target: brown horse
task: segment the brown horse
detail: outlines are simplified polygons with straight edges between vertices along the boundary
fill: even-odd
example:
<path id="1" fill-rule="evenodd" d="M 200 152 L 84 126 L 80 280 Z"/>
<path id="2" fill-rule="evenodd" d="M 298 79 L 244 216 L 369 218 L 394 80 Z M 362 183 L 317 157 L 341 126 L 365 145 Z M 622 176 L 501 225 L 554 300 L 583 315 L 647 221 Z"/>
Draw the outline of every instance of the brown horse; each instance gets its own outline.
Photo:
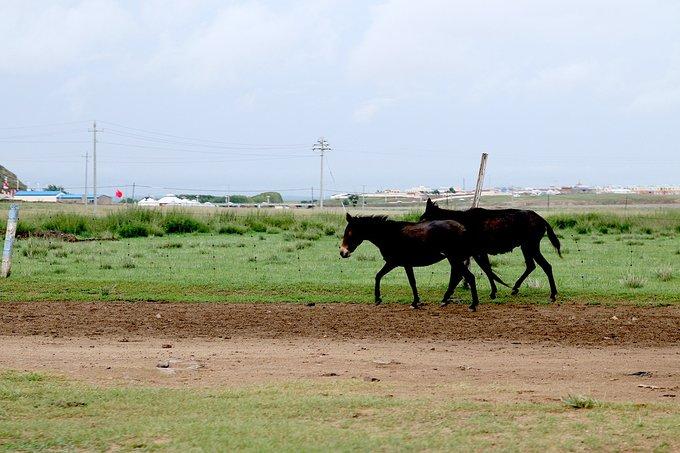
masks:
<path id="1" fill-rule="evenodd" d="M 346 259 L 365 239 L 377 246 L 385 261 L 385 265 L 376 275 L 374 292 L 376 305 L 381 303 L 380 283 L 383 276 L 396 267 L 404 267 L 413 293 L 412 308 L 418 308 L 420 300 L 417 290 L 413 267 L 428 266 L 447 259 L 451 266 L 449 285 L 442 299 L 442 306 L 447 305 L 456 286 L 462 278 L 470 285 L 472 302 L 468 309 L 475 312 L 478 300 L 474 276 L 463 263 L 474 251 L 470 247 L 471 242 L 467 236 L 466 229 L 459 223 L 451 220 L 421 222 L 417 223 L 388 220 L 386 216 L 353 216 L 346 214 L 347 224 L 340 248 L 340 255 Z M 489 272 L 502 282 L 489 268 Z"/>
<path id="2" fill-rule="evenodd" d="M 526 267 L 525 271 L 513 285 L 512 294 L 517 294 L 522 283 L 536 267 L 536 263 L 543 269 L 548 278 L 551 291 L 550 297 L 552 301 L 556 300 L 557 290 L 552 271 L 552 267 L 541 253 L 540 248 L 540 242 L 545 233 L 561 258 L 560 243 L 552 228 L 546 220 L 535 212 L 530 210 L 508 209 L 493 210 L 477 208 L 461 211 L 442 209 L 428 198 L 425 213 L 421 216 L 420 220 L 441 220 L 445 219 L 457 221 L 466 228 L 475 247 L 480 253 L 473 256 L 481 268 L 481 262 L 489 263 L 488 255 L 504 254 L 519 246 L 524 256 Z M 489 276 L 492 289 L 491 298 L 495 297 L 496 289 L 493 279 Z M 482 269 L 491 267 L 485 265 Z"/>

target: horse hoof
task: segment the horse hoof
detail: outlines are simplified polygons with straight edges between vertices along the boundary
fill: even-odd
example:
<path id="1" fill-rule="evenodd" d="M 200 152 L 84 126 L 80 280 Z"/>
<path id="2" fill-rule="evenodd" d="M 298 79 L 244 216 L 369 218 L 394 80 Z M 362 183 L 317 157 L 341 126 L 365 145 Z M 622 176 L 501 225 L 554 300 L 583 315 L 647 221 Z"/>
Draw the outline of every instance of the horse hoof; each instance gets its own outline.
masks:
<path id="1" fill-rule="evenodd" d="M 469 305 L 468 310 L 471 312 L 476 312 L 476 306 L 470 306 Z"/>
<path id="2" fill-rule="evenodd" d="M 556 295 L 551 295 L 550 298 L 551 302 L 555 302 L 556 300 Z"/>
<path id="3" fill-rule="evenodd" d="M 381 304 L 382 303 L 382 299 L 376 299 L 374 303 L 377 306 Z"/>
<path id="4" fill-rule="evenodd" d="M 496 293 L 491 293 L 489 297 L 493 300 L 494 299 L 496 299 Z"/>
<path id="5" fill-rule="evenodd" d="M 513 288 L 511 292 L 511 295 L 517 295 L 519 291 L 517 288 Z"/>
<path id="6" fill-rule="evenodd" d="M 415 302 L 410 305 L 411 309 L 417 309 L 421 308 L 422 305 Z"/>
<path id="7" fill-rule="evenodd" d="M 445 302 L 441 302 L 440 304 L 440 308 L 444 308 L 448 306 L 449 302 L 447 301 Z"/>

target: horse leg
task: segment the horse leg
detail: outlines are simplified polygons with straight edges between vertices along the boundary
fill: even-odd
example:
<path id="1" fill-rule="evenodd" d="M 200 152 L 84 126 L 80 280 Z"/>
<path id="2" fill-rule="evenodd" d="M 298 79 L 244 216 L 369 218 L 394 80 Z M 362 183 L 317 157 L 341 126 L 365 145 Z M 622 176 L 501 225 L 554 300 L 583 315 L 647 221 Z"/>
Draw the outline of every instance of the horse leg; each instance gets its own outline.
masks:
<path id="1" fill-rule="evenodd" d="M 496 297 L 497 288 L 494 280 L 491 273 L 492 268 L 487 254 L 481 254 L 473 257 L 477 263 L 486 275 L 489 281 L 491 289 L 490 299 L 495 299 Z"/>
<path id="2" fill-rule="evenodd" d="M 523 244 L 521 247 L 521 249 L 525 259 L 526 269 L 513 286 L 511 294 L 514 295 L 518 294 L 519 288 L 523 282 L 528 276 L 536 267 L 534 260 L 534 253 L 531 248 Z"/>
<path id="3" fill-rule="evenodd" d="M 463 276 L 468 284 L 469 285 L 472 299 L 472 302 L 468 309 L 471 311 L 475 311 L 478 304 L 478 295 L 477 295 L 475 278 L 473 274 L 463 263 L 459 263 L 461 273 L 462 272 Z"/>
<path id="4" fill-rule="evenodd" d="M 451 267 L 449 285 L 444 295 L 440 306 L 443 307 L 447 306 L 454 291 L 456 287 L 462 278 L 462 276 L 458 270 L 454 267 L 454 263 L 450 260 L 449 260 Z"/>
<path id="5" fill-rule="evenodd" d="M 380 288 L 380 283 L 383 276 L 393 270 L 396 266 L 390 263 L 385 263 L 382 269 L 376 274 L 375 279 L 375 288 L 374 292 L 375 298 L 375 304 L 378 305 L 382 302 Z"/>
<path id="6" fill-rule="evenodd" d="M 413 301 L 411 305 L 412 308 L 418 308 L 420 300 L 418 295 L 415 277 L 412 266 L 404 266 L 405 271 L 407 275 L 409 283 L 411 287 L 413 294 Z"/>
<path id="7" fill-rule="evenodd" d="M 550 298 L 553 303 L 556 299 L 557 291 L 552 270 L 552 266 L 550 264 L 541 253 L 539 249 L 534 256 L 536 262 L 543 270 L 546 274 L 548 278 L 550 286 L 551 291 Z"/>
<path id="8" fill-rule="evenodd" d="M 465 259 L 464 264 L 465 265 L 467 269 L 469 269 L 471 264 L 470 258 L 469 257 Z M 469 285 L 467 281 L 464 281 L 463 284 L 463 289 L 469 289 Z"/>

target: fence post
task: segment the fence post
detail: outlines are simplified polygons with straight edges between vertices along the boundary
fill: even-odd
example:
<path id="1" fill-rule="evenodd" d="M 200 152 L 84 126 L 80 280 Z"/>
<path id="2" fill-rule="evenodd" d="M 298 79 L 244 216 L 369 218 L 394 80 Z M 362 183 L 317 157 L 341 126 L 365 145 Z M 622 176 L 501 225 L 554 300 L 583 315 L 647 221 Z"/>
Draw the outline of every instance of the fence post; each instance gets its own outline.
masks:
<path id="1" fill-rule="evenodd" d="M 485 174 L 485 171 L 488 155 L 487 153 L 482 153 L 481 158 L 479 171 L 472 206 L 474 208 L 478 207 L 482 192 Z"/>
<path id="2" fill-rule="evenodd" d="M 11 264 L 12 251 L 17 227 L 19 206 L 16 204 L 12 204 L 9 211 L 7 225 L 6 234 L 3 251 L 1 271 L 0 272 L 0 277 L 5 278 L 10 276 Z"/>

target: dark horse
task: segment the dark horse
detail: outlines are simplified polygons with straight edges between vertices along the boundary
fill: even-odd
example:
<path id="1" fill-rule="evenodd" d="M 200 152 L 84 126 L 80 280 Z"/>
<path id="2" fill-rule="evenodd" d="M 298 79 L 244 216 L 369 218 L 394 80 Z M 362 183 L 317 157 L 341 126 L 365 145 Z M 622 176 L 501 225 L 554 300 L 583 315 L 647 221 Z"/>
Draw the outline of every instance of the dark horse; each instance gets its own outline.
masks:
<path id="1" fill-rule="evenodd" d="M 557 291 L 550 263 L 545 259 L 540 250 L 540 242 L 545 233 L 561 258 L 560 243 L 552 228 L 546 220 L 534 211 L 514 209 L 503 209 L 491 210 L 480 208 L 474 208 L 462 211 L 442 209 L 428 198 L 425 213 L 421 216 L 420 220 L 454 220 L 462 224 L 470 235 L 471 241 L 479 246 L 480 253 L 472 255 L 489 278 L 492 290 L 491 298 L 495 298 L 496 288 L 492 276 L 485 269 L 491 269 L 489 262 L 488 253 L 493 255 L 507 253 L 519 246 L 524 256 L 526 269 L 513 286 L 512 295 L 517 294 L 522 283 L 536 267 L 536 263 L 543 269 L 548 278 L 551 291 L 550 297 L 552 301 L 556 300 Z"/>
<path id="2" fill-rule="evenodd" d="M 447 304 L 458 282 L 463 278 L 470 285 L 472 302 L 469 307 L 473 312 L 478 304 L 475 277 L 463 263 L 473 252 L 465 228 L 459 223 L 451 220 L 422 222 L 418 223 L 388 220 L 386 216 L 353 216 L 346 214 L 347 224 L 340 249 L 340 255 L 346 259 L 365 239 L 376 245 L 385 260 L 385 265 L 375 276 L 375 304 L 381 304 L 380 283 L 382 277 L 396 267 L 404 266 L 413 294 L 412 308 L 418 308 L 420 301 L 417 290 L 413 267 L 428 266 L 448 258 L 451 268 L 449 285 L 442 299 L 442 306 Z M 489 268 L 489 272 L 502 282 Z"/>

